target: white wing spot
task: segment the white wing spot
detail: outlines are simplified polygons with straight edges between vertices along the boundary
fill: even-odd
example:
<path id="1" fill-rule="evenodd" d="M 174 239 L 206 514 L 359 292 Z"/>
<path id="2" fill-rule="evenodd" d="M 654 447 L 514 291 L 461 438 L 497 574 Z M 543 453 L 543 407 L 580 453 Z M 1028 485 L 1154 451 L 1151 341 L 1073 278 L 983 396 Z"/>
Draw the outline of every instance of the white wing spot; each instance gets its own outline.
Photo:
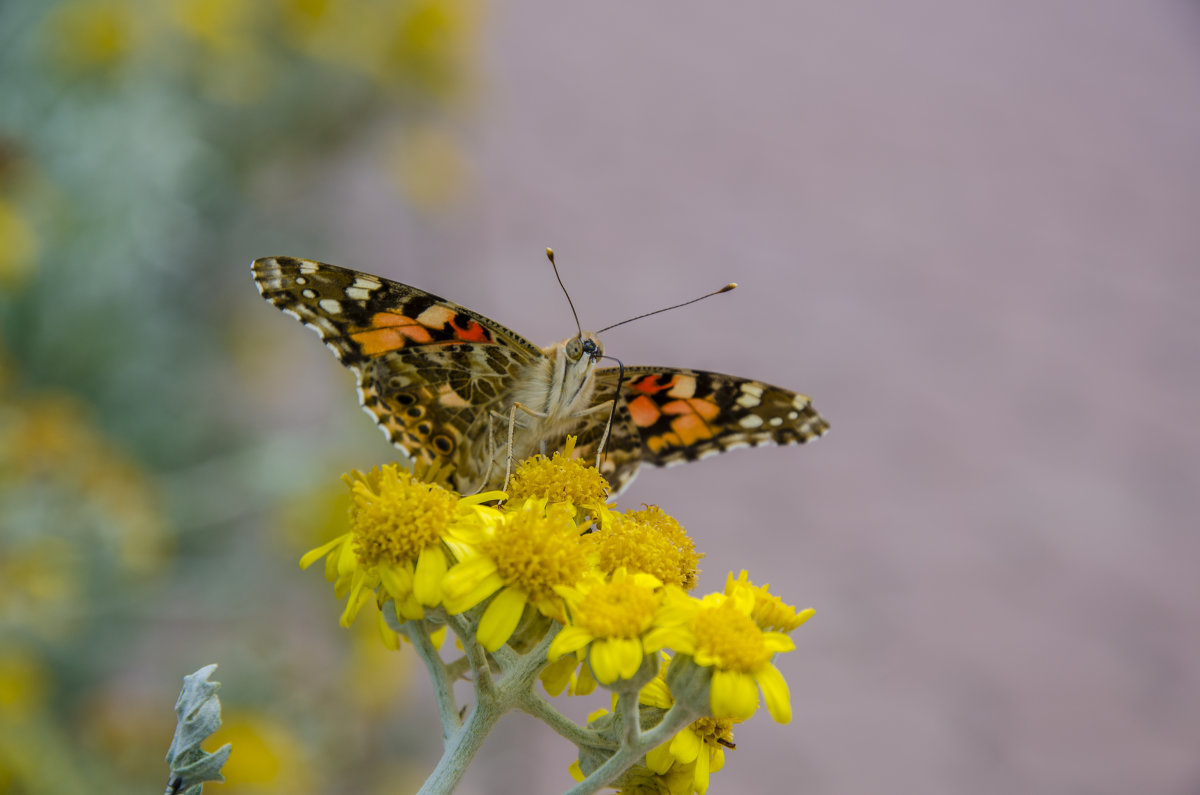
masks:
<path id="1" fill-rule="evenodd" d="M 352 286 L 345 289 L 345 294 L 348 299 L 359 301 L 367 301 L 370 297 L 370 290 L 359 286 Z"/>
<path id="2" fill-rule="evenodd" d="M 375 279 L 358 276 L 350 289 L 359 288 L 363 289 L 369 292 L 382 287 L 382 283 Z"/>
<path id="3" fill-rule="evenodd" d="M 796 411 L 789 411 L 787 415 L 787 419 L 791 421 L 797 420 L 800 414 Z"/>
<path id="4" fill-rule="evenodd" d="M 297 276 L 294 281 L 298 285 L 303 285 L 307 284 L 307 279 L 302 276 Z"/>
<path id="5" fill-rule="evenodd" d="M 340 314 L 342 311 L 341 303 L 334 299 L 323 299 L 317 303 L 320 308 L 329 314 L 334 315 Z"/>
<path id="6" fill-rule="evenodd" d="M 745 408 L 753 408 L 761 404 L 760 396 L 748 393 L 744 393 L 735 400 L 737 404 Z"/>
<path id="7" fill-rule="evenodd" d="M 304 275 L 311 275 L 316 273 L 319 268 L 319 264 L 311 261 L 302 261 L 299 267 L 300 273 Z"/>
<path id="8" fill-rule="evenodd" d="M 322 338 L 338 336 L 338 332 L 337 328 L 325 318 L 319 315 L 315 315 L 305 320 L 306 324 L 315 329 L 321 334 Z"/>
<path id="9" fill-rule="evenodd" d="M 793 398 L 793 405 L 798 409 L 802 410 L 808 408 L 810 401 L 809 396 L 798 394 Z"/>
<path id="10" fill-rule="evenodd" d="M 317 294 L 314 290 L 310 289 L 304 289 L 301 294 L 305 298 L 311 300 L 316 298 Z M 298 282 L 301 280 L 297 280 Z"/>
<path id="11" fill-rule="evenodd" d="M 769 423 L 771 426 L 776 427 L 781 426 L 783 422 L 782 418 L 777 416 L 770 418 Z"/>
<path id="12" fill-rule="evenodd" d="M 743 428 L 750 429 L 760 427 L 763 423 L 762 417 L 754 414 L 748 414 L 740 419 L 738 424 Z"/>

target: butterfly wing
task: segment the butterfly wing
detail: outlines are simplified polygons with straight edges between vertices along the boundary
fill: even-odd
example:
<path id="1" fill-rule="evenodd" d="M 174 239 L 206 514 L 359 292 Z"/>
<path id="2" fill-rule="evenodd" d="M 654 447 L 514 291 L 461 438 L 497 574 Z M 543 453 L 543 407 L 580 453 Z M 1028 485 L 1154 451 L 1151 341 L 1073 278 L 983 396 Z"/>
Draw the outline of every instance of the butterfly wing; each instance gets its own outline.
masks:
<path id="1" fill-rule="evenodd" d="M 265 299 L 316 332 L 339 360 L 356 374 L 361 405 L 393 443 L 415 459 L 428 464 L 436 460 L 455 464 L 455 483 L 461 489 L 474 490 L 495 480 L 480 470 L 492 460 L 491 411 L 506 412 L 511 401 L 505 399 L 521 369 L 545 356 L 539 348 L 500 324 L 445 299 L 410 286 L 349 269 L 303 259 L 272 257 L 257 260 L 251 265 L 255 283 Z"/>
<path id="2" fill-rule="evenodd" d="M 664 467 L 699 459 L 734 448 L 770 444 L 801 444 L 825 434 L 830 425 L 816 412 L 807 396 L 757 381 L 717 373 L 672 368 L 634 367 L 625 369 L 618 394 L 619 369 L 610 367 L 595 372 L 595 402 L 618 399 L 602 471 L 618 493 L 632 480 L 642 462 Z M 579 430 L 581 456 L 595 456 L 609 418 L 607 413 L 596 413 Z"/>

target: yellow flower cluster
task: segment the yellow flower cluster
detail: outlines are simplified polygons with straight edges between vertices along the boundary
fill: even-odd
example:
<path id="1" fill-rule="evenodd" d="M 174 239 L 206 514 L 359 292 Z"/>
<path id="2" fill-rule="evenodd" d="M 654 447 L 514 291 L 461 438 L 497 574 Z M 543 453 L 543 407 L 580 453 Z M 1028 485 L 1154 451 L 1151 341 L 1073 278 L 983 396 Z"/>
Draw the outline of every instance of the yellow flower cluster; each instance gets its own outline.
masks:
<path id="1" fill-rule="evenodd" d="M 795 647 L 788 634 L 811 616 L 812 610 L 798 612 L 742 573 L 728 576 L 724 592 L 692 597 L 700 556 L 679 523 L 655 506 L 625 514 L 605 501 L 609 490 L 599 473 L 571 456 L 570 443 L 565 453 L 531 458 L 516 469 L 508 492 L 491 492 L 464 497 L 442 486 L 422 482 L 394 465 L 348 477 L 353 499 L 350 532 L 304 555 L 302 568 L 325 556 L 327 577 L 347 602 L 341 623 L 348 625 L 368 601 L 378 605 L 384 639 L 394 648 L 400 633 L 431 631 L 450 623 L 470 657 L 472 643 L 488 654 L 522 653 L 542 643 L 540 676 L 548 693 L 586 694 L 600 684 L 622 698 L 640 699 L 657 721 L 675 704 L 696 720 L 625 772 L 626 783 L 635 789 L 652 780 L 669 792 L 705 792 L 709 773 L 720 768 L 732 724 L 756 713 L 761 699 L 776 722 L 789 722 L 791 713 L 788 685 L 772 660 Z M 575 769 L 588 774 L 605 760 L 581 758 Z"/>

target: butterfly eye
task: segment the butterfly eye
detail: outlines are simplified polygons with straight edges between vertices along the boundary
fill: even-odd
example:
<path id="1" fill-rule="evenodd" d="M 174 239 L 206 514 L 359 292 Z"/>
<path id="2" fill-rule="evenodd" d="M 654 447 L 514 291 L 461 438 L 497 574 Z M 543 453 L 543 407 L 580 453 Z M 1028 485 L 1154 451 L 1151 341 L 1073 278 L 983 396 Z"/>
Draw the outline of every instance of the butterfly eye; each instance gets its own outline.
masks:
<path id="1" fill-rule="evenodd" d="M 581 356 L 583 352 L 583 346 L 578 338 L 573 338 L 566 344 L 566 352 L 569 358 L 573 361 L 578 360 Z"/>

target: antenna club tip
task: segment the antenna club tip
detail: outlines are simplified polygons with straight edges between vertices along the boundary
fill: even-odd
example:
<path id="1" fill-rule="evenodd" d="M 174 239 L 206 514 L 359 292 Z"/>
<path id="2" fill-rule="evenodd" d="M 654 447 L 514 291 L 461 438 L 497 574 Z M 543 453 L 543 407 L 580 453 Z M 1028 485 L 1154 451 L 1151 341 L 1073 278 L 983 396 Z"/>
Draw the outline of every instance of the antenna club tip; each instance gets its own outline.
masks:
<path id="1" fill-rule="evenodd" d="M 546 247 L 545 252 L 546 250 L 546 255 L 553 263 L 554 257 L 554 250 L 550 247 Z"/>
<path id="2" fill-rule="evenodd" d="M 736 282 L 730 282 L 725 286 L 718 291 L 718 294 L 728 292 L 734 290 L 739 286 Z"/>

